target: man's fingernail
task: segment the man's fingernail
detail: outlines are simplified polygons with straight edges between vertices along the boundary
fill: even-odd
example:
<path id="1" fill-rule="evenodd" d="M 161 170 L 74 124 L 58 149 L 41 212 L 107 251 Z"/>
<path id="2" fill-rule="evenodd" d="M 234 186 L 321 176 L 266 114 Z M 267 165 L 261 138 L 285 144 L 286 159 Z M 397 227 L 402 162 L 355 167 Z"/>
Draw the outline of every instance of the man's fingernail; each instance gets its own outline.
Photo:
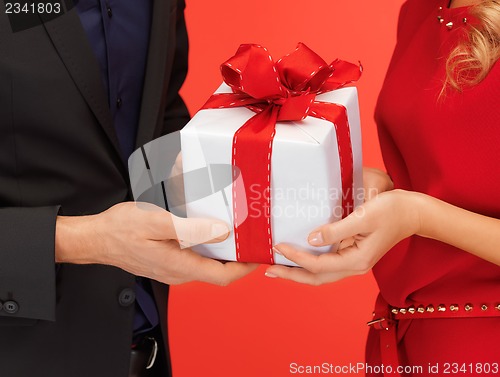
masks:
<path id="1" fill-rule="evenodd" d="M 324 241 L 321 232 L 317 232 L 309 235 L 308 241 L 311 245 L 316 246 L 323 245 L 324 243 Z"/>
<path id="2" fill-rule="evenodd" d="M 266 277 L 273 278 L 277 278 L 278 276 L 270 272 L 267 272 L 266 270 L 265 275 Z"/>
<path id="3" fill-rule="evenodd" d="M 211 230 L 211 234 L 212 238 L 221 238 L 221 236 L 225 236 L 228 232 L 228 228 L 226 225 L 219 223 L 215 223 L 214 225 L 213 223 Z"/>
<path id="4" fill-rule="evenodd" d="M 274 253 L 278 254 L 283 256 L 282 252 L 275 247 L 272 248 L 272 249 Z"/>

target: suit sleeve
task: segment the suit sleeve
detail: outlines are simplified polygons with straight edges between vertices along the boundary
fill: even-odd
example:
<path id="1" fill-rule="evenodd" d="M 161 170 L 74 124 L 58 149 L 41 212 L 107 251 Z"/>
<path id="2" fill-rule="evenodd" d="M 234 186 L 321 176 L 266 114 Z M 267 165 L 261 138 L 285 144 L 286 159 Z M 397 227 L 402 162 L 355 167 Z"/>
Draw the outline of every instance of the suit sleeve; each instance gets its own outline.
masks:
<path id="1" fill-rule="evenodd" d="M 0 325 L 10 324 L 12 325 L 23 324 L 23 319 L 37 319 L 55 321 L 56 284 L 55 261 L 55 225 L 59 207 L 51 207 L 23 208 L 0 208 L 0 304 L 2 308 L 0 312 Z"/>
<path id="2" fill-rule="evenodd" d="M 190 119 L 189 112 L 179 92 L 183 84 L 187 74 L 188 66 L 188 52 L 189 46 L 184 14 L 185 4 L 185 0 L 179 0 L 177 7 L 175 44 L 176 42 L 174 59 L 167 93 L 167 97 L 162 134 L 163 135 L 180 130 Z"/>

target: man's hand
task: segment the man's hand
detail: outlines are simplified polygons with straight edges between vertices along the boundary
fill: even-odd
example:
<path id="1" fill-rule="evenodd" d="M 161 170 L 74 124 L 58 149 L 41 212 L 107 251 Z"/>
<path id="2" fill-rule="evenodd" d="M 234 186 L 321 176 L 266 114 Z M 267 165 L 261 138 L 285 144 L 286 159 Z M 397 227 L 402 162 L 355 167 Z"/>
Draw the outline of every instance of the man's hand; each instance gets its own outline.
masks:
<path id="1" fill-rule="evenodd" d="M 183 171 L 182 158 L 182 152 L 179 153 L 169 175 L 169 177 L 166 181 L 166 185 L 167 195 L 168 200 L 170 209 L 175 215 L 185 217 L 187 213 L 186 209 L 185 198 L 185 192 Z"/>
<path id="2" fill-rule="evenodd" d="M 159 207 L 145 203 L 126 202 L 118 204 L 97 215 L 77 217 L 58 217 L 56 227 L 56 262 L 63 263 L 90 264 L 103 264 L 116 266 L 135 275 L 147 277 L 168 284 L 179 284 L 191 281 L 201 281 L 219 285 L 227 285 L 253 271 L 257 265 L 230 262 L 224 263 L 203 257 L 188 249 L 181 249 L 179 242 L 193 244 L 208 242 L 220 242 L 226 239 L 228 235 L 227 225 L 220 221 L 205 219 L 184 219 L 176 217 Z"/>

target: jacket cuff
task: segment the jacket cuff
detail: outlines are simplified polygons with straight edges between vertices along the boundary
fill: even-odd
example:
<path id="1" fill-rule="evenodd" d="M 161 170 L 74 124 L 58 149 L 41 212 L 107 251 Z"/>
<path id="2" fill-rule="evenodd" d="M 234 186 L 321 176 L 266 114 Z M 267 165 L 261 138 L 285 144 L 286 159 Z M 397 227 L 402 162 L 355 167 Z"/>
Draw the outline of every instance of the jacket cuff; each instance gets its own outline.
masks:
<path id="1" fill-rule="evenodd" d="M 55 247 L 55 230 L 56 220 L 59 210 L 58 206 L 50 207 L 22 208 L 0 208 L 0 303 L 2 307 L 0 311 L 0 317 L 37 319 L 55 321 L 56 292 Z"/>

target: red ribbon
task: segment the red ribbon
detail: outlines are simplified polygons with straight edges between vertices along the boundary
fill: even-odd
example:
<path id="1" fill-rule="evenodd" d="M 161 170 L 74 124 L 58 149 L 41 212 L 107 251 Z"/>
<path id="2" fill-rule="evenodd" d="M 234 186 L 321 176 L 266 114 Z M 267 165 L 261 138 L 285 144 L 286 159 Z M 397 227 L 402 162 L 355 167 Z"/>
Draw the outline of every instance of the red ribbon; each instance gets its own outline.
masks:
<path id="1" fill-rule="evenodd" d="M 238 196 L 238 179 L 233 180 L 233 205 L 235 244 L 238 261 L 270 264 L 274 264 L 270 212 L 271 204 L 270 191 L 272 147 L 276 121 L 299 121 L 310 115 L 333 123 L 337 134 L 341 165 L 343 218 L 352 212 L 354 206 L 353 189 L 353 160 L 349 126 L 346 109 L 341 105 L 316 101 L 316 95 L 337 89 L 358 80 L 362 71 L 362 67 L 348 62 L 337 60 L 329 64 L 305 45 L 299 42 L 296 50 L 274 63 L 267 49 L 259 45 L 249 44 L 241 45 L 234 56 L 220 66 L 225 83 L 232 88 L 233 93 L 214 94 L 203 107 L 203 109 L 246 107 L 257 113 L 238 129 L 233 138 L 233 148 L 232 165 L 241 171 L 245 192 L 260 192 L 251 203 Z M 251 213 L 237 208 L 243 205 L 263 210 L 264 216 L 249 216 L 245 219 L 238 219 L 238 213 Z"/>

